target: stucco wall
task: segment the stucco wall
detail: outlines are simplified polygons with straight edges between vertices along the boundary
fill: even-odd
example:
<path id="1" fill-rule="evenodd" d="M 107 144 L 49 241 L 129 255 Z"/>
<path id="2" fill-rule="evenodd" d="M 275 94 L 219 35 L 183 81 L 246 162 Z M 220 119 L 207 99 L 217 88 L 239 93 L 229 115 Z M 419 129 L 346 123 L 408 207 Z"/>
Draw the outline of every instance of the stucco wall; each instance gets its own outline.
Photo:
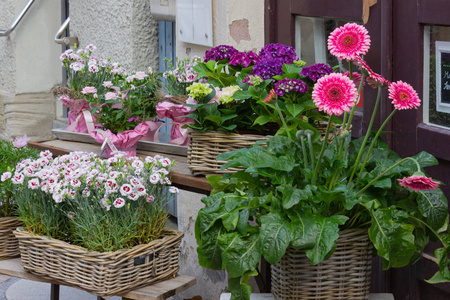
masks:
<path id="1" fill-rule="evenodd" d="M 111 57 L 112 61 L 121 63 L 128 71 L 146 71 L 149 66 L 153 68 L 157 69 L 158 65 L 158 24 L 151 15 L 150 10 L 150 1 L 146 0 L 121 1 L 111 0 L 75 0 L 70 2 L 70 14 L 71 20 L 70 27 L 71 35 L 79 37 L 80 47 L 84 47 L 91 43 L 97 46 L 97 54 L 103 58 Z"/>
<path id="2" fill-rule="evenodd" d="M 264 0 L 253 0 L 249 1 L 237 0 L 212 0 L 213 28 L 213 46 L 224 44 L 230 45 L 241 51 L 258 50 L 264 46 Z M 185 43 L 177 39 L 177 56 L 180 58 L 198 56 L 202 57 L 210 47 L 207 47 L 193 44 Z M 179 32 L 179 27 L 176 32 Z"/>
<path id="3" fill-rule="evenodd" d="M 0 72 L 0 137 L 9 139 L 21 135 L 26 134 L 34 139 L 38 139 L 50 137 L 54 112 L 55 100 L 50 91 L 61 79 L 61 66 L 58 58 L 61 52 L 61 46 L 54 43 L 54 36 L 61 24 L 61 13 L 60 2 L 44 1 L 35 1 L 23 18 L 9 37 L 0 37 L 0 59 L 1 63 Z M 0 29 L 7 30 L 26 4 L 28 0 L 5 0 L 0 2 Z"/>

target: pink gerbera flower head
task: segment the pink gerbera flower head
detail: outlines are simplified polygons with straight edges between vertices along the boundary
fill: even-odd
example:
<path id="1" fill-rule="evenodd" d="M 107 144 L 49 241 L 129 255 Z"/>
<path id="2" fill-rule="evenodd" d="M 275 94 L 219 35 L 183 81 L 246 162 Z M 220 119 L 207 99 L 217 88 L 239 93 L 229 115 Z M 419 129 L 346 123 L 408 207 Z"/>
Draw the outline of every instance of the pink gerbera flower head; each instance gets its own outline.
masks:
<path id="1" fill-rule="evenodd" d="M 326 75 L 320 78 L 314 86 L 312 94 L 313 101 L 320 111 L 323 111 L 329 115 L 333 114 L 339 116 L 345 111 L 350 111 L 350 108 L 355 105 L 357 98 L 357 90 L 353 81 L 343 74 L 333 73 L 332 74 Z"/>
<path id="2" fill-rule="evenodd" d="M 421 172 L 417 172 L 412 175 L 413 176 L 407 177 L 402 178 L 404 179 L 397 179 L 399 183 L 402 187 L 408 188 L 416 192 L 418 192 L 424 190 L 436 190 L 441 182 L 434 181 L 431 177 L 427 177 Z"/>
<path id="3" fill-rule="evenodd" d="M 421 101 L 419 98 L 417 93 L 411 85 L 407 83 L 400 81 L 389 84 L 389 96 L 388 98 L 392 99 L 392 104 L 394 104 L 394 108 L 398 110 L 415 108 L 416 110 L 420 105 Z"/>
<path id="4" fill-rule="evenodd" d="M 374 88 L 378 88 L 379 87 L 386 88 L 390 85 L 390 81 L 389 81 L 382 76 L 374 72 L 368 65 L 361 57 L 357 56 L 353 61 L 354 64 L 358 66 L 366 72 L 367 79 L 366 80 L 366 81 L 370 87 Z"/>
<path id="5" fill-rule="evenodd" d="M 336 28 L 330 35 L 328 39 L 328 48 L 331 54 L 335 56 L 340 59 L 351 60 L 360 55 L 363 55 L 367 53 L 370 47 L 371 42 L 370 37 L 366 28 L 361 25 L 354 23 L 348 23 L 343 26 Z"/>

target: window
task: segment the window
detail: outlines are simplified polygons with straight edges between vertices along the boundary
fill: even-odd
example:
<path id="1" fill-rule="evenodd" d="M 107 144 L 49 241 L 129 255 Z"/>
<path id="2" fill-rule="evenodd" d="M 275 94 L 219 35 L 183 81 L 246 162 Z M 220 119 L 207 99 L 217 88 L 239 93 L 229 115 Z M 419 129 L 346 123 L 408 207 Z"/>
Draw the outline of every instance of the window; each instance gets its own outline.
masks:
<path id="1" fill-rule="evenodd" d="M 446 26 L 425 26 L 424 35 L 424 66 L 423 109 L 423 119 L 425 124 L 431 124 L 447 128 L 450 127 L 450 27 Z"/>

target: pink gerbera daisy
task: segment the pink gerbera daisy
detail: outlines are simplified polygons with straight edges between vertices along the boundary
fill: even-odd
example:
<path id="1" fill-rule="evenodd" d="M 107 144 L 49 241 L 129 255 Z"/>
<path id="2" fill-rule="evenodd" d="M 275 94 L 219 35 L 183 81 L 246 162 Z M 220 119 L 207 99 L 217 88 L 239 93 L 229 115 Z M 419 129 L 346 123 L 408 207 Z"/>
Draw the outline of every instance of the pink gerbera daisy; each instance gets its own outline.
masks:
<path id="1" fill-rule="evenodd" d="M 366 81 L 371 88 L 376 88 L 380 87 L 387 88 L 390 83 L 390 81 L 386 79 L 382 76 L 374 72 L 368 65 L 361 57 L 357 56 L 353 62 L 353 63 L 361 68 L 366 70 L 368 74 Z"/>
<path id="2" fill-rule="evenodd" d="M 344 111 L 348 111 L 355 105 L 357 98 L 357 90 L 353 81 L 343 74 L 333 73 L 332 74 L 326 75 L 320 78 L 314 86 L 312 94 L 313 101 L 320 111 L 323 111 L 329 115 L 341 115 Z"/>
<path id="3" fill-rule="evenodd" d="M 397 179 L 399 183 L 402 187 L 408 188 L 416 192 L 417 192 L 424 190 L 436 190 L 438 187 L 440 183 L 436 181 L 433 181 L 432 178 L 426 177 L 424 174 L 420 172 L 416 172 L 416 173 L 409 177 L 405 177 L 402 179 Z"/>
<path id="4" fill-rule="evenodd" d="M 371 44 L 370 37 L 366 28 L 360 25 L 353 23 L 348 23 L 343 26 L 336 28 L 330 35 L 328 39 L 328 48 L 331 54 L 335 56 L 340 59 L 353 60 L 356 56 L 363 55 L 367 53 L 369 49 Z"/>
<path id="5" fill-rule="evenodd" d="M 400 81 L 389 84 L 389 96 L 388 98 L 392 99 L 392 104 L 394 104 L 394 108 L 398 110 L 415 108 L 416 110 L 420 105 L 421 101 L 419 98 L 417 93 L 411 85 L 401 81 Z"/>

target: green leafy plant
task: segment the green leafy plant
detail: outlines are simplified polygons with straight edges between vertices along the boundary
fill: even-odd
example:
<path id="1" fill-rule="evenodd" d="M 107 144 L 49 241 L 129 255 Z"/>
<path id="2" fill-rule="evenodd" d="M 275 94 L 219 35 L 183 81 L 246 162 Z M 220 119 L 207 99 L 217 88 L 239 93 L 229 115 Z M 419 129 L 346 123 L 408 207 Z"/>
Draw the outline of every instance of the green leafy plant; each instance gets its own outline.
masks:
<path id="1" fill-rule="evenodd" d="M 188 93 L 186 89 L 188 87 L 198 80 L 198 73 L 193 69 L 196 64 L 200 62 L 200 58 L 194 57 L 193 59 L 187 58 L 180 60 L 177 58 L 175 66 L 173 61 L 166 58 L 164 58 L 168 71 L 164 72 L 162 75 L 165 80 L 163 86 L 164 89 L 171 95 L 187 95 Z"/>
<path id="2" fill-rule="evenodd" d="M 26 144 L 27 138 L 26 135 L 24 137 L 17 139 L 14 143 L 9 141 L 0 140 L 0 173 L 2 177 L 0 181 L 0 216 L 5 217 L 15 215 L 17 214 L 16 207 L 14 200 L 15 189 L 9 178 L 15 173 L 16 165 L 23 160 L 37 158 L 39 155 L 39 151 L 35 149 L 27 147 Z M 24 141 L 18 144 L 17 141 Z"/>
<path id="3" fill-rule="evenodd" d="M 412 264 L 418 260 L 429 241 L 440 241 L 442 247 L 435 251 L 439 271 L 428 281 L 433 283 L 450 281 L 450 263 L 448 256 L 450 249 L 450 235 L 448 229 L 448 200 L 438 187 L 440 183 L 426 176 L 423 168 L 438 164 L 437 160 L 430 154 L 422 152 L 412 157 L 400 158 L 380 137 L 386 124 L 399 109 L 415 109 L 421 104 L 417 94 L 410 85 L 401 81 L 392 83 L 372 71 L 360 55 L 367 53 L 368 33 L 361 25 L 348 24 L 332 33 L 327 44 L 332 46 L 340 38 L 353 38 L 351 34 L 357 32 L 361 35 L 358 42 L 363 44 L 352 54 L 346 48 L 340 51 L 338 46 L 331 47 L 332 54 L 349 62 L 350 71 L 348 75 L 333 73 L 321 77 L 315 84 L 311 96 L 318 110 L 328 122 L 324 139 L 315 130 L 303 129 L 294 133 L 284 121 L 284 132 L 267 140 L 265 146 L 259 145 L 219 155 L 217 160 L 229 160 L 222 168 L 243 167 L 242 171 L 222 176 L 209 176 L 208 180 L 214 188 L 210 196 L 202 200 L 206 206 L 199 213 L 196 223 L 197 249 L 200 265 L 213 269 L 226 269 L 230 276 L 229 287 L 233 299 L 250 299 L 251 290 L 247 281 L 257 273 L 257 266 L 262 256 L 271 264 L 279 262 L 290 244 L 296 249 L 303 249 L 313 265 L 328 259 L 334 251 L 340 231 L 349 228 L 365 228 L 378 256 L 382 257 L 384 269 L 401 267 Z M 353 141 L 349 132 L 357 98 L 365 81 L 378 89 L 379 93 L 366 135 Z M 381 91 L 387 87 L 394 109 L 377 131 L 371 131 L 381 98 Z M 358 76 L 352 72 L 352 61 L 363 67 L 358 90 L 353 80 Z M 341 133 L 332 128 L 332 117 L 343 115 Z M 275 106 L 276 110 L 281 113 L 280 107 Z M 332 134 L 335 138 L 329 141 Z"/>
<path id="4" fill-rule="evenodd" d="M 109 129 L 111 132 L 116 133 L 134 129 L 139 124 L 156 116 L 156 106 L 159 101 L 157 97 L 157 92 L 161 86 L 157 75 L 153 73 L 136 72 L 128 76 L 119 77 L 113 82 L 103 82 L 104 89 L 102 94 L 94 86 L 87 86 L 83 88 L 82 92 L 85 96 L 87 101 L 90 105 L 90 110 L 98 127 L 105 129 Z"/>

